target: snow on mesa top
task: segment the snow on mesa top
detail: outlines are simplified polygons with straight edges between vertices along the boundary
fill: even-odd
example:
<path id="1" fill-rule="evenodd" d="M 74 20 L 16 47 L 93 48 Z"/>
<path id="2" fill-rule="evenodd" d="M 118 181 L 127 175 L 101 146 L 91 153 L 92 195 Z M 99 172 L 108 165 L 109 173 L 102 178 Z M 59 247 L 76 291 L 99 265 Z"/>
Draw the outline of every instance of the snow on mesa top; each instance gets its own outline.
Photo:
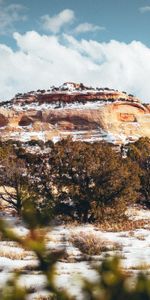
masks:
<path id="1" fill-rule="evenodd" d="M 31 91 L 27 93 L 18 93 L 14 98 L 9 101 L 0 103 L 0 134 L 3 139 L 16 139 L 24 141 L 34 139 L 51 140 L 56 141 L 69 135 L 75 140 L 82 140 L 91 142 L 104 139 L 105 140 L 118 144 L 136 140 L 141 136 L 146 136 L 150 137 L 150 106 L 142 103 L 138 98 L 130 94 L 116 90 L 107 88 L 98 88 L 88 87 L 80 83 L 67 82 L 59 87 L 52 86 L 47 90 L 43 90 Z"/>
<path id="2" fill-rule="evenodd" d="M 55 99 L 55 95 L 59 96 L 61 101 L 67 102 L 67 99 L 68 98 L 68 100 L 73 100 L 77 98 L 77 100 L 81 100 L 82 99 L 77 96 L 88 97 L 92 99 L 90 100 L 94 100 L 94 97 L 97 97 L 97 99 L 104 100 L 125 100 L 133 102 L 140 102 L 140 100 L 132 95 L 127 95 L 127 93 L 125 92 L 120 92 L 117 90 L 106 88 L 102 88 L 96 87 L 98 88 L 88 87 L 86 86 L 81 83 L 67 82 L 62 85 L 58 87 L 53 86 L 49 89 L 47 90 L 43 90 L 31 91 L 27 93 L 21 94 L 23 93 L 18 93 L 13 100 L 20 99 L 24 100 L 28 98 L 33 96 L 37 98 L 37 100 L 40 100 L 40 98 L 45 96 L 45 101 L 48 100 L 47 95 L 48 95 L 51 100 Z M 69 97 L 65 97 L 64 98 L 65 95 Z"/>

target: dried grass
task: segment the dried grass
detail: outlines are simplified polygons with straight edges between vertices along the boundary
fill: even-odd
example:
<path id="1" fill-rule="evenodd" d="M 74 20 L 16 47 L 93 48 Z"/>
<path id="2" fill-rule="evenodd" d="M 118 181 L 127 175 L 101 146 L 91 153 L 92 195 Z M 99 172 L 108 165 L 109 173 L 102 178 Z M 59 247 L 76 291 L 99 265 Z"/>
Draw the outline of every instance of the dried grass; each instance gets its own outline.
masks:
<path id="1" fill-rule="evenodd" d="M 8 258 L 14 260 L 22 260 L 26 258 L 27 256 L 31 256 L 33 254 L 29 252 L 27 251 L 23 251 L 20 249 L 19 253 L 18 251 L 14 252 L 16 251 L 11 251 L 11 249 L 9 250 L 0 249 L 0 257 L 3 257 Z"/>
<path id="2" fill-rule="evenodd" d="M 104 252 L 113 251 L 117 250 L 119 251 L 123 250 L 122 249 L 121 245 L 117 243 L 113 243 L 109 241 L 104 240 L 99 237 L 97 237 L 93 234 L 86 234 L 82 232 L 81 233 L 72 235 L 70 239 L 70 240 L 76 248 L 77 247 L 83 254 L 92 255 L 99 255 Z"/>
<path id="3" fill-rule="evenodd" d="M 132 220 L 126 219 L 119 222 L 112 223 L 114 222 L 112 221 L 104 221 L 103 223 L 97 224 L 97 228 L 100 230 L 110 232 L 130 231 L 137 229 L 145 228 L 149 228 L 146 226 L 150 225 L 150 224 L 148 220 Z"/>
<path id="4" fill-rule="evenodd" d="M 150 270 L 150 264 L 146 263 L 142 263 L 144 264 L 138 264 L 140 265 L 130 267 L 131 270 L 144 271 Z"/>

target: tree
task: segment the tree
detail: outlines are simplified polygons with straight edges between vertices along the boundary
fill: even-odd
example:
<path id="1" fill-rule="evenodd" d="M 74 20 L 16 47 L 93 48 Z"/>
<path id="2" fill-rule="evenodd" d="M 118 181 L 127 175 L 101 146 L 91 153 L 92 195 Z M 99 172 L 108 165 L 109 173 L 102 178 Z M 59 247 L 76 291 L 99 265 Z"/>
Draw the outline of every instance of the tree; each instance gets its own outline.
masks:
<path id="1" fill-rule="evenodd" d="M 51 201 L 50 181 L 47 177 L 48 170 L 48 166 L 46 163 L 46 158 L 42 156 L 42 154 L 39 155 L 28 153 L 21 147 L 15 148 L 14 146 L 10 145 L 3 144 L 0 149 L 0 167 L 1 171 L 0 178 L 0 187 L 1 185 L 0 200 L 4 201 L 18 213 L 18 215 L 23 215 L 26 208 L 32 205 L 36 211 L 41 222 L 45 224 L 51 220 Z"/>
<path id="2" fill-rule="evenodd" d="M 0 148 L 0 171 L 1 169 L 0 182 L 1 189 L 0 196 L 1 200 L 5 201 L 7 203 L 12 207 L 20 214 L 21 212 L 23 202 L 27 196 L 27 178 L 26 180 L 27 170 L 25 164 L 23 160 L 18 158 L 12 146 L 5 146 Z"/>
<path id="3" fill-rule="evenodd" d="M 121 154 L 116 152 L 112 147 L 112 146 L 105 142 L 90 144 L 82 142 L 74 142 L 69 139 L 58 143 L 54 147 L 49 162 L 51 166 L 55 184 L 57 187 L 58 195 L 56 208 L 60 211 L 62 207 L 62 215 L 67 209 L 71 216 L 78 219 L 83 222 L 92 221 L 96 219 L 102 220 L 106 215 L 104 212 L 108 207 L 109 214 L 115 213 L 116 217 L 119 210 L 119 216 L 124 213 L 128 203 L 134 203 L 138 196 L 139 182 L 137 165 L 129 159 L 122 159 Z"/>
<path id="4" fill-rule="evenodd" d="M 40 216 L 43 220 L 45 223 L 52 218 L 53 214 L 53 210 L 55 205 L 55 193 L 53 185 L 53 175 L 51 171 L 51 167 L 48 161 L 49 159 L 49 154 L 45 155 L 40 154 L 39 155 L 30 155 L 30 154 L 26 157 L 28 168 L 28 177 L 30 188 L 31 191 L 36 195 L 35 200 L 31 200 L 35 202 L 36 210 L 38 210 Z"/>
<path id="5" fill-rule="evenodd" d="M 133 144 L 129 144 L 127 148 L 128 150 L 127 154 L 131 159 L 133 161 L 137 163 L 140 169 L 139 176 L 141 184 L 141 188 L 140 190 L 141 194 L 140 201 L 148 206 L 150 206 L 150 139 L 148 138 L 143 138 L 144 137 L 141 138 Z"/>

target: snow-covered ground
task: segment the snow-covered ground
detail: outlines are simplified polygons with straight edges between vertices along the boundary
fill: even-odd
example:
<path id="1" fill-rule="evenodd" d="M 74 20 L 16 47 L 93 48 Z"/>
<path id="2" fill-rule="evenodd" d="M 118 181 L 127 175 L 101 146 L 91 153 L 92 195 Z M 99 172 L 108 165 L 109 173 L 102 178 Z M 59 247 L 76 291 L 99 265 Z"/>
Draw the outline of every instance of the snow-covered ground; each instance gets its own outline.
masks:
<path id="1" fill-rule="evenodd" d="M 122 267 L 131 271 L 134 272 L 141 269 L 148 271 L 150 270 L 150 264 L 149 260 L 150 254 L 150 228 L 148 223 L 145 228 L 129 231 L 113 232 L 103 231 L 94 225 L 70 226 L 63 225 L 54 227 L 53 229 L 49 228 L 46 237 L 47 245 L 48 249 L 56 250 L 57 249 L 65 249 L 68 257 L 57 262 L 55 274 L 56 273 L 55 279 L 57 284 L 60 288 L 64 288 L 68 287 L 72 294 L 80 294 L 81 277 L 93 280 L 97 278 L 96 272 L 92 268 L 91 263 L 84 259 L 82 254 L 79 249 L 75 247 L 72 243 L 71 237 L 74 235 L 79 236 L 83 236 L 89 234 L 111 245 L 116 242 L 118 246 L 113 250 L 109 250 L 102 252 L 97 255 L 93 256 L 93 262 L 99 265 L 102 259 L 106 254 L 112 256 L 118 254 L 121 258 Z M 0 286 L 3 286 L 7 279 L 11 276 L 13 271 L 19 270 L 23 270 L 24 272 L 20 279 L 21 284 L 29 288 L 34 289 L 39 295 L 44 286 L 45 280 L 44 276 L 36 271 L 37 262 L 34 254 L 20 247 L 13 242 L 1 240 L 0 243 Z M 7 215 L 1 216 L 13 225 L 11 225 L 20 236 L 24 236 L 29 232 L 16 217 L 11 217 Z M 150 211 L 146 210 L 139 210 L 134 208 L 130 210 L 130 217 L 139 220 L 144 219 L 149 221 L 150 215 Z"/>

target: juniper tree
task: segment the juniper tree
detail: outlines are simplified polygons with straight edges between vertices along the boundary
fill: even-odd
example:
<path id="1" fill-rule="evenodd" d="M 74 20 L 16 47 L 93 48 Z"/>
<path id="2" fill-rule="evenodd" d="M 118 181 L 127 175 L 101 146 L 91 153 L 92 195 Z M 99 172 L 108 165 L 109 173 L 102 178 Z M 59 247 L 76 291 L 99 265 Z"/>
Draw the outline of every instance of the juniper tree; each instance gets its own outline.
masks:
<path id="1" fill-rule="evenodd" d="M 13 207 L 20 215 L 21 211 L 23 202 L 27 197 L 28 191 L 27 176 L 26 178 L 27 172 L 27 168 L 26 170 L 25 162 L 21 159 L 18 158 L 12 146 L 8 146 L 8 147 L 5 146 L 0 148 L 0 184 L 1 188 L 0 195 L 0 200 L 6 202 L 11 207 Z"/>
<path id="2" fill-rule="evenodd" d="M 104 208 L 111 208 L 115 210 L 115 214 L 116 216 L 119 209 L 119 215 L 124 212 L 129 203 L 134 203 L 138 196 L 139 183 L 138 172 L 138 166 L 129 159 L 122 159 L 121 154 L 116 152 L 112 147 L 112 146 L 105 142 L 90 144 L 82 142 L 74 142 L 70 140 L 60 142 L 55 145 L 49 162 L 51 166 L 58 192 L 58 208 L 62 207 L 62 214 L 66 210 L 66 206 L 72 210 L 74 218 L 76 215 L 78 219 L 85 222 L 89 220 L 94 221 L 94 219 L 103 217 Z"/>
<path id="3" fill-rule="evenodd" d="M 128 158 L 129 156 L 132 160 L 133 161 L 137 163 L 140 168 L 139 176 L 141 184 L 141 190 L 140 188 L 141 195 L 140 199 L 142 203 L 144 203 L 148 206 L 150 206 L 150 139 L 148 138 L 140 138 L 139 140 L 132 144 L 129 144 L 127 148 L 128 150 Z"/>

